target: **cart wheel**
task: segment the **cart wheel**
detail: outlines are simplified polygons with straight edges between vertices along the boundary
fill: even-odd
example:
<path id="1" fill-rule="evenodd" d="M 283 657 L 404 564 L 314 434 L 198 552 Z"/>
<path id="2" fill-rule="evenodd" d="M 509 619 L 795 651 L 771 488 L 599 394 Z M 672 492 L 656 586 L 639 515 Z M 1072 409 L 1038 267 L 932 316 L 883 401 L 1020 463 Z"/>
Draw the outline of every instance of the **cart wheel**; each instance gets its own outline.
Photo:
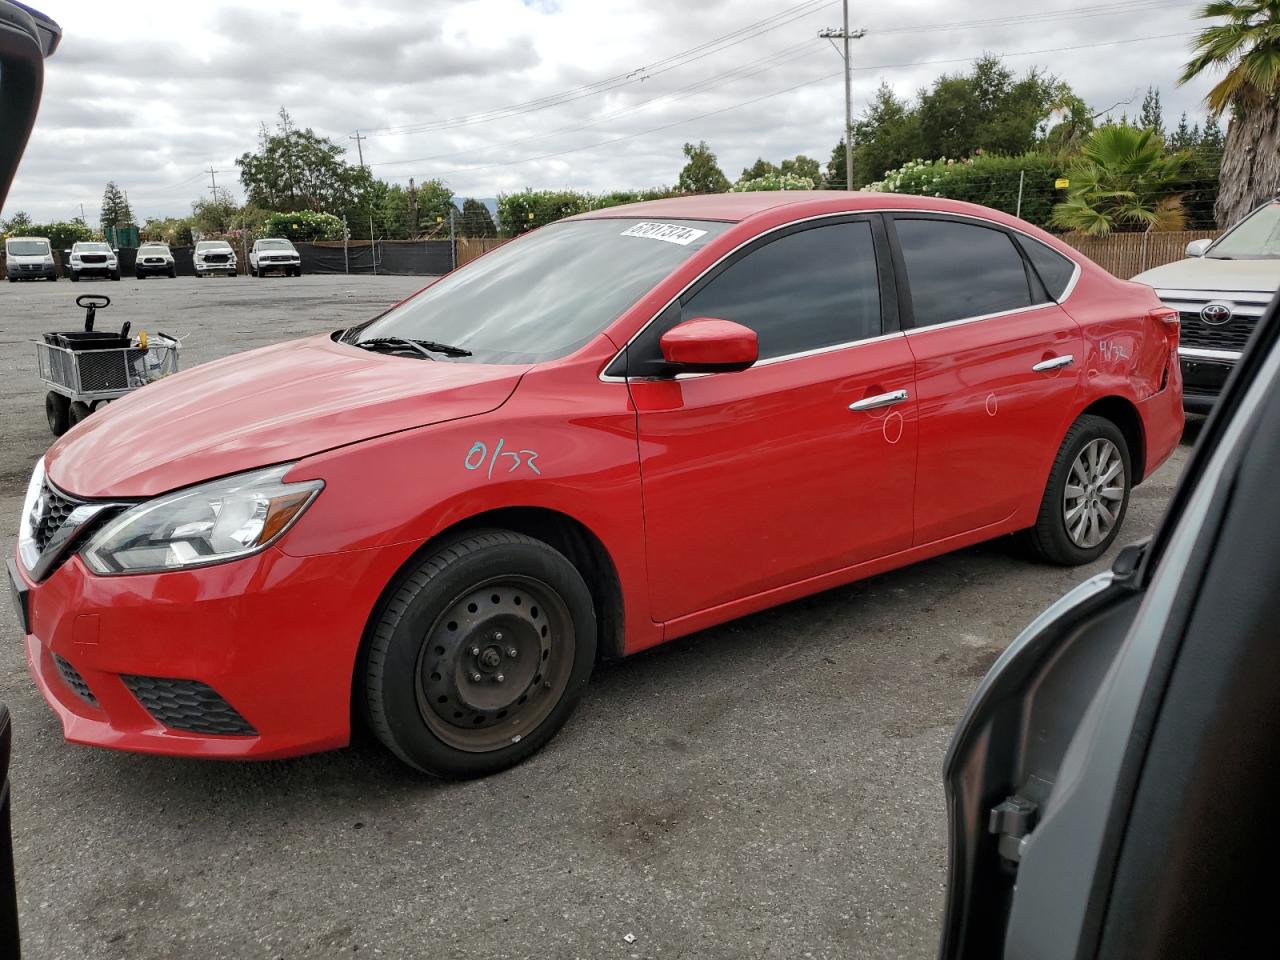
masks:
<path id="1" fill-rule="evenodd" d="M 88 405 L 81 401 L 72 401 L 69 407 L 69 422 L 71 426 L 77 425 L 89 416 L 91 411 Z"/>
<path id="2" fill-rule="evenodd" d="M 106 399 L 101 399 L 92 402 L 90 405 L 91 412 L 95 413 L 101 410 L 113 401 Z"/>
<path id="3" fill-rule="evenodd" d="M 50 429 L 54 436 L 60 436 L 67 431 L 70 425 L 69 416 L 69 401 L 67 397 L 50 390 L 46 395 L 45 405 L 48 424 Z"/>

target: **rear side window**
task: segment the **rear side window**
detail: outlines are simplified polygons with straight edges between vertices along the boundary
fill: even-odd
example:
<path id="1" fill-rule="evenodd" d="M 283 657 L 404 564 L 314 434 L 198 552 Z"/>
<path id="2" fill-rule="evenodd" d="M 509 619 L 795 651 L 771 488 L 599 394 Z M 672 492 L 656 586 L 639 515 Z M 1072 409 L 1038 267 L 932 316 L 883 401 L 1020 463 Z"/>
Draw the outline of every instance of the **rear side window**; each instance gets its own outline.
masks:
<path id="1" fill-rule="evenodd" d="M 932 219 L 894 218 L 910 288 L 915 327 L 922 327 L 1027 307 L 1032 303 L 1029 281 L 1023 259 L 1010 237 L 1003 231 L 964 222 Z"/>
<path id="2" fill-rule="evenodd" d="M 875 248 L 870 224 L 863 220 L 809 228 L 768 242 L 729 266 L 682 304 L 681 320 L 706 317 L 735 321 L 757 332 L 760 360 L 783 356 L 878 336 L 882 332 L 881 309 Z"/>
<path id="3" fill-rule="evenodd" d="M 1017 241 L 1022 248 L 1050 297 L 1056 301 L 1061 299 L 1075 272 L 1075 264 L 1069 259 L 1041 242 L 1022 235 L 1016 235 Z"/>

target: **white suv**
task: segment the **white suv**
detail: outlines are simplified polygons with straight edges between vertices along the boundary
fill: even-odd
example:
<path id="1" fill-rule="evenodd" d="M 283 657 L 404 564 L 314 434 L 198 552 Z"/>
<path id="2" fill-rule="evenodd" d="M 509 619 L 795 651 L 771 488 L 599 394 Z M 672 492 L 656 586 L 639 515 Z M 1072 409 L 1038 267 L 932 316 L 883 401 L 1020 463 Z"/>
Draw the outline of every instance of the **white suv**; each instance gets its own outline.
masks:
<path id="1" fill-rule="evenodd" d="M 82 277 L 97 276 L 117 281 L 121 279 L 117 251 L 105 242 L 88 241 L 74 243 L 70 250 L 69 265 L 70 280 L 79 281 Z"/>
<path id="2" fill-rule="evenodd" d="M 1215 241 L 1199 240 L 1188 243 L 1186 259 L 1149 270 L 1132 279 L 1151 286 L 1165 304 L 1179 311 L 1181 324 L 1179 352 L 1184 383 L 1184 407 L 1191 412 L 1206 412 L 1211 408 L 1264 311 L 1280 287 L 1280 198 L 1261 206 Z"/>
<path id="3" fill-rule="evenodd" d="M 256 240 L 249 256 L 249 272 L 256 277 L 263 277 L 268 271 L 279 270 L 283 275 L 301 276 L 301 265 L 299 252 L 288 239 L 271 238 Z"/>

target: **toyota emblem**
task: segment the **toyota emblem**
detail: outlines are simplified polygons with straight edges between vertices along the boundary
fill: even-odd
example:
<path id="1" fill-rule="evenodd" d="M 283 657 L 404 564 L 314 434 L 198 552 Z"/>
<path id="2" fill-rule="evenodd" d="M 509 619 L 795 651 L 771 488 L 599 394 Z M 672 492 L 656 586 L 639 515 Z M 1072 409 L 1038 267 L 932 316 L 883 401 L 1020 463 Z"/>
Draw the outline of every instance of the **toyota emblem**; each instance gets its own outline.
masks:
<path id="1" fill-rule="evenodd" d="M 1224 303 L 1214 302 L 1206 305 L 1200 312 L 1200 317 L 1206 324 L 1216 326 L 1225 324 L 1231 320 L 1233 315 L 1231 307 Z"/>

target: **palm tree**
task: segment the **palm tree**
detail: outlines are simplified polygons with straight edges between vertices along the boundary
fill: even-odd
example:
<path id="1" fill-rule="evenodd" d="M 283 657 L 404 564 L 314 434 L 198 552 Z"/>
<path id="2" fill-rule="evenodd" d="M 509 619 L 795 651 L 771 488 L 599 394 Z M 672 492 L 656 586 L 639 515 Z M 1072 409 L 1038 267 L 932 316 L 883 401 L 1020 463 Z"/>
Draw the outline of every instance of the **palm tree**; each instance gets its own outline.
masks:
<path id="1" fill-rule="evenodd" d="M 1215 208 L 1218 224 L 1224 228 L 1238 221 L 1255 206 L 1275 195 L 1280 188 L 1280 0 L 1218 0 L 1205 6 L 1198 17 L 1223 21 L 1203 29 L 1192 43 L 1193 57 L 1186 65 L 1180 82 L 1186 82 L 1211 69 L 1226 72 L 1205 98 L 1215 119 L 1230 108 L 1231 116 L 1220 171 L 1220 187 Z"/>
<path id="2" fill-rule="evenodd" d="M 1166 154 L 1162 140 L 1153 130 L 1140 130 L 1126 124 L 1108 124 L 1094 130 L 1085 142 L 1081 152 L 1066 171 L 1070 186 L 1067 200 L 1053 207 L 1051 222 L 1057 226 L 1097 236 L 1115 231 L 1181 230 L 1186 220 L 1181 197 L 1172 191 L 1184 159 L 1182 154 Z"/>

